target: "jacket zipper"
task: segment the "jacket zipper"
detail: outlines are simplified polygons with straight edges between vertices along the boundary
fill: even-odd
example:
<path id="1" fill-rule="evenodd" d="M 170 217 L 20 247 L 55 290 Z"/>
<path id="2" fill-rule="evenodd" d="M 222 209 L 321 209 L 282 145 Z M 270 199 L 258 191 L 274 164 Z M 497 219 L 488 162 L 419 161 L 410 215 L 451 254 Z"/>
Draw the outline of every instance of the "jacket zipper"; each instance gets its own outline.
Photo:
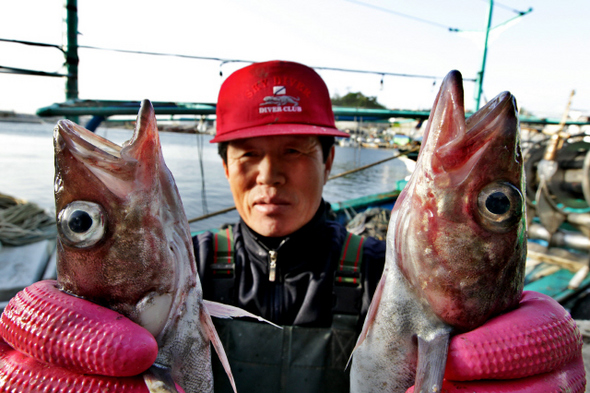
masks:
<path id="1" fill-rule="evenodd" d="M 282 291 L 280 283 L 280 279 L 277 283 L 278 259 L 278 251 L 285 243 L 290 238 L 284 238 L 281 242 L 274 250 L 269 249 L 269 248 L 257 239 L 258 244 L 268 252 L 268 279 L 271 284 L 269 289 L 273 290 L 275 296 L 271 295 L 270 308 L 271 306 L 271 320 L 277 321 L 281 313 L 282 305 Z"/>
<path id="2" fill-rule="evenodd" d="M 262 243 L 263 242 L 258 241 L 258 244 L 268 252 L 269 258 L 269 282 L 275 282 L 277 277 L 277 269 L 278 251 L 285 243 L 289 238 L 284 238 L 281 242 L 276 249 L 272 250 Z"/>
<path id="3" fill-rule="evenodd" d="M 276 250 L 269 250 L 269 281 L 273 283 L 276 279 L 277 259 L 277 254 L 278 254 Z"/>

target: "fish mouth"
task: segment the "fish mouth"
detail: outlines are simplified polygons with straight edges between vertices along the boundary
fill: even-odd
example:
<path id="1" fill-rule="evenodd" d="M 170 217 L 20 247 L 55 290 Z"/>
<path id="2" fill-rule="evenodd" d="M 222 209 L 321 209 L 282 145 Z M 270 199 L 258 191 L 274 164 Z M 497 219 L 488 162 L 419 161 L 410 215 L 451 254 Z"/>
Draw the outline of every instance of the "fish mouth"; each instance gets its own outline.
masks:
<path id="1" fill-rule="evenodd" d="M 103 160 L 115 162 L 121 158 L 121 151 L 122 147 L 100 136 L 69 120 L 60 120 L 57 125 L 56 129 L 61 137 L 60 141 L 67 146 L 70 151 L 78 157 L 99 162 Z"/>
<path id="2" fill-rule="evenodd" d="M 494 149 L 508 149 L 515 153 L 518 149 L 518 133 L 513 133 L 518 127 L 518 119 L 516 101 L 510 92 L 502 92 L 466 120 L 465 115 L 462 77 L 459 71 L 451 71 L 444 80 L 430 116 L 428 128 L 425 134 L 424 154 L 431 155 L 431 167 L 434 172 L 444 172 L 451 175 L 452 182 L 456 185 L 467 179 L 477 165 L 485 158 L 489 158 Z"/>
<path id="3" fill-rule="evenodd" d="M 147 122 L 155 121 L 154 110 L 149 100 L 143 100 L 137 119 L 137 124 L 131 139 L 120 146 L 68 120 L 60 120 L 56 125 L 54 135 L 56 150 L 69 151 L 85 169 L 92 173 L 112 192 L 120 198 L 124 198 L 138 186 L 133 180 L 137 177 L 135 171 L 140 161 L 154 161 L 158 159 L 160 152 L 159 139 L 156 132 L 155 136 L 148 132 L 137 132 L 141 129 L 149 130 L 153 128 L 145 126 Z"/>

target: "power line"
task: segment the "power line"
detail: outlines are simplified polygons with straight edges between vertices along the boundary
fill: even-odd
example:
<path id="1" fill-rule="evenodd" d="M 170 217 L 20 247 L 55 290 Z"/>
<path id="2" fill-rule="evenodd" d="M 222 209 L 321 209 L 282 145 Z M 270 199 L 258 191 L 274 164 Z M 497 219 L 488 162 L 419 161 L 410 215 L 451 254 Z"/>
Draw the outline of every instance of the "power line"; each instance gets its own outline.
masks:
<path id="1" fill-rule="evenodd" d="M 10 39 L 6 39 L 0 38 L 0 41 L 4 42 L 20 44 L 31 46 L 48 47 L 55 48 L 63 52 L 64 52 L 64 50 L 61 46 L 53 44 L 44 43 L 27 41 Z"/>
<path id="2" fill-rule="evenodd" d="M 456 29 L 440 23 L 425 19 L 417 17 L 412 15 L 406 14 L 389 9 L 377 6 L 367 3 L 361 1 L 353 0 L 345 0 L 345 1 L 366 7 L 375 9 L 384 12 L 392 14 L 424 23 L 432 25 L 438 27 L 444 28 L 450 31 L 454 31 L 458 29 Z"/>
<path id="3" fill-rule="evenodd" d="M 157 56 L 165 56 L 174 57 L 203 60 L 218 61 L 223 63 L 230 62 L 243 62 L 252 63 L 253 61 L 246 60 L 224 59 L 226 58 L 211 57 L 199 56 L 182 54 L 166 53 L 161 52 L 139 51 L 120 49 L 108 48 L 104 48 L 92 46 L 79 45 L 78 48 L 108 51 L 123 53 L 135 54 Z"/>
<path id="4" fill-rule="evenodd" d="M 183 58 L 203 60 L 216 61 L 220 62 L 222 66 L 227 63 L 254 63 L 257 61 L 250 60 L 209 57 L 181 54 L 175 54 L 159 52 L 138 51 L 119 49 L 113 49 L 88 46 L 79 46 L 79 48 L 99 50 L 145 55 L 178 57 Z M 389 72 L 385 71 L 375 71 L 351 69 L 317 66 L 309 66 L 312 68 L 317 69 L 355 73 L 364 73 L 378 75 L 382 75 L 417 78 L 434 79 L 442 79 L 441 77 L 422 75 Z"/>
<path id="5" fill-rule="evenodd" d="M 173 57 L 220 62 L 220 67 L 225 64 L 234 62 L 241 63 L 254 63 L 257 61 L 249 60 L 223 58 L 171 53 L 129 50 L 112 48 L 105 48 L 93 46 L 79 45 L 78 48 L 85 49 L 107 51 L 122 53 L 144 55 Z M 390 72 L 386 71 L 377 71 L 341 68 L 318 66 L 309 66 L 318 70 L 326 70 L 342 72 L 371 74 L 375 75 L 386 76 L 406 77 L 411 78 L 436 79 L 442 79 L 443 77 L 428 75 L 422 75 Z M 5 42 L 35 46 L 56 48 L 63 52 L 63 48 L 59 45 L 44 43 L 0 38 L 0 41 Z M 475 79 L 464 78 L 464 81 L 475 81 Z"/>
<path id="6" fill-rule="evenodd" d="M 398 73 L 388 72 L 372 71 L 358 70 L 337 68 L 327 67 L 323 67 L 320 66 L 311 68 L 317 69 L 337 71 L 356 73 L 365 73 L 378 75 L 382 75 L 404 77 L 414 78 L 433 79 L 442 79 L 442 77 L 424 75 L 410 74 Z M 475 81 L 475 79 L 465 78 L 464 77 L 463 81 Z"/>
<path id="7" fill-rule="evenodd" d="M 375 9 L 380 11 L 392 14 L 405 18 L 417 21 L 423 23 L 438 27 L 443 28 L 451 32 L 459 32 L 463 30 L 459 28 L 453 27 L 430 20 L 403 13 L 386 8 L 381 7 L 361 1 L 357 0 L 343 0 L 355 4 L 369 8 Z M 532 8 L 526 11 L 521 11 L 505 5 L 500 4 L 495 1 L 494 5 L 511 11 L 521 16 L 522 16 L 532 11 Z M 481 0 L 484 1 L 489 3 L 489 0 Z"/>
<path id="8" fill-rule="evenodd" d="M 494 4 L 495 7 L 504 8 L 502 9 L 508 10 L 514 13 L 521 15 L 523 15 L 529 12 L 530 12 L 530 8 L 528 11 L 524 11 L 518 10 L 512 7 L 499 3 L 495 1 Z M 487 3 L 489 3 L 489 0 L 481 0 Z"/>
<path id="9" fill-rule="evenodd" d="M 50 77 L 67 77 L 71 75 L 52 72 L 25 69 L 5 66 L 0 66 L 0 73 L 5 73 L 25 75 L 41 76 Z"/>

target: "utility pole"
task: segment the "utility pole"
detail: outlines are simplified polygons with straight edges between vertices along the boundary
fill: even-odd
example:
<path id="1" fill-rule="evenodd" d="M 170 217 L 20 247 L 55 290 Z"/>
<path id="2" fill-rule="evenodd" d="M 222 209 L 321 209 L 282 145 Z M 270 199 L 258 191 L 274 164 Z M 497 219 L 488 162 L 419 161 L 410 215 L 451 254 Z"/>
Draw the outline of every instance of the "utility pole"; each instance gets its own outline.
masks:
<path id="1" fill-rule="evenodd" d="M 65 36 L 66 40 L 64 49 L 66 70 L 67 70 L 67 77 L 65 91 L 66 100 L 73 100 L 78 98 L 78 66 L 79 62 L 77 37 L 78 31 L 77 0 L 65 0 L 65 22 L 66 32 Z M 77 116 L 76 119 L 70 118 L 73 121 L 77 121 Z"/>
<path id="2" fill-rule="evenodd" d="M 483 89 L 483 81 L 485 70 L 486 61 L 487 55 L 487 50 L 490 28 L 491 30 L 491 26 L 493 11 L 493 0 L 490 0 L 489 12 L 484 44 L 484 48 L 482 64 L 481 69 L 478 74 L 476 80 L 475 111 L 480 110 L 480 105 L 481 97 Z"/>

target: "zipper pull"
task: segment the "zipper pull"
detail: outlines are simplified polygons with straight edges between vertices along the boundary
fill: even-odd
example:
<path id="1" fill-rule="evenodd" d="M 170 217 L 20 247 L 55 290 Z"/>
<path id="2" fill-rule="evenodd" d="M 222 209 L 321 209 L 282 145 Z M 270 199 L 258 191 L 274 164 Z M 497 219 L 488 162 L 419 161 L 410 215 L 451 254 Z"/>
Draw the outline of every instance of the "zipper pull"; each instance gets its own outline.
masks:
<path id="1" fill-rule="evenodd" d="M 269 280 L 270 282 L 274 282 L 276 278 L 276 274 L 277 256 L 277 251 L 273 250 L 269 250 Z"/>

